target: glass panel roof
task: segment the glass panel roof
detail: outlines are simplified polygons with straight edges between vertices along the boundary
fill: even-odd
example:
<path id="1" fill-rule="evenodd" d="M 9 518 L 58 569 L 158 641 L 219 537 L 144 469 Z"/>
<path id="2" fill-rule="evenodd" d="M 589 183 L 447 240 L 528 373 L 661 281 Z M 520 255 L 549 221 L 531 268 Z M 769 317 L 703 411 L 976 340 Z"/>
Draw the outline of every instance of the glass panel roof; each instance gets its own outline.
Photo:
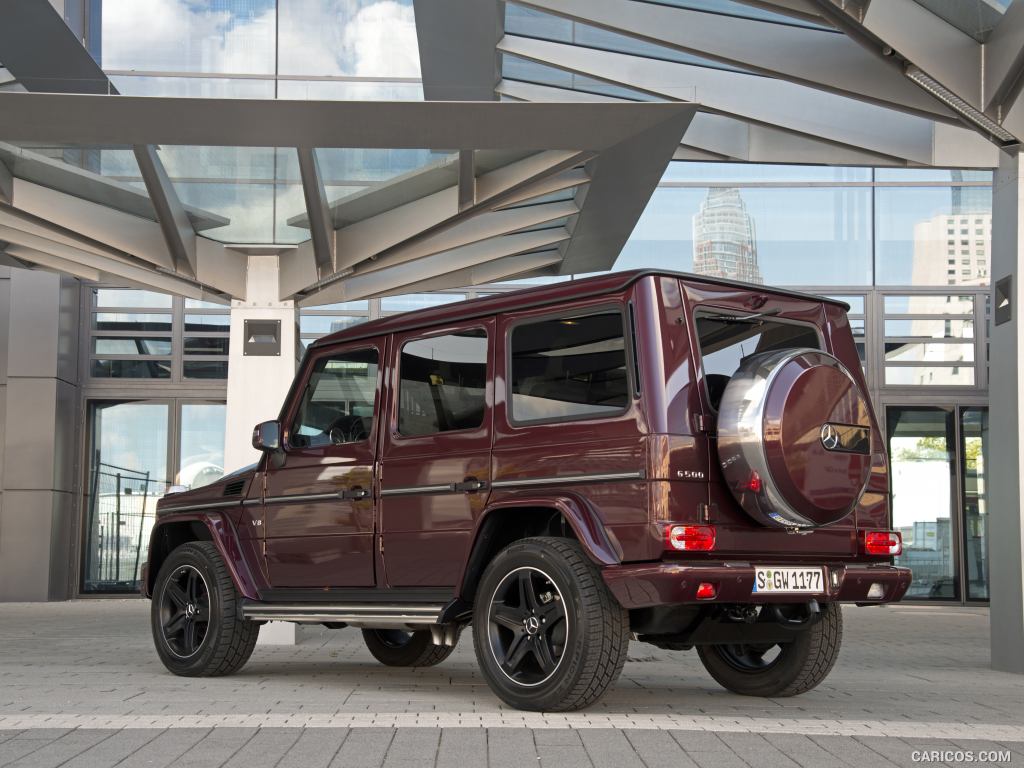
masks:
<path id="1" fill-rule="evenodd" d="M 969 35 L 979 42 L 985 42 L 992 31 L 999 23 L 1013 0 L 916 0 L 916 2 L 963 32 Z"/>
<path id="2" fill-rule="evenodd" d="M 765 10 L 734 0 L 639 0 L 639 1 L 720 14 L 809 28 L 834 31 L 831 27 Z"/>

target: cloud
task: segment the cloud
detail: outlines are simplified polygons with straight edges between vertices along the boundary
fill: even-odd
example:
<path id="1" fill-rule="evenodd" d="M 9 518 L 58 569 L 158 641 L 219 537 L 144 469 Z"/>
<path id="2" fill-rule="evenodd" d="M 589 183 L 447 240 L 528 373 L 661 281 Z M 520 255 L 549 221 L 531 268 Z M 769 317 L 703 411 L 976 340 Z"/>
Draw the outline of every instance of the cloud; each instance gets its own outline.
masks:
<path id="1" fill-rule="evenodd" d="M 273 74 L 275 64 L 275 33 L 278 38 L 278 57 L 281 74 L 318 76 L 333 75 L 385 77 L 419 77 L 419 63 L 413 6 L 396 0 L 280 0 L 280 18 L 275 19 L 275 6 L 251 15 L 234 14 L 225 10 L 212 10 L 204 3 L 185 0 L 105 0 L 103 10 L 103 66 L 107 69 L 179 71 L 218 73 Z"/>

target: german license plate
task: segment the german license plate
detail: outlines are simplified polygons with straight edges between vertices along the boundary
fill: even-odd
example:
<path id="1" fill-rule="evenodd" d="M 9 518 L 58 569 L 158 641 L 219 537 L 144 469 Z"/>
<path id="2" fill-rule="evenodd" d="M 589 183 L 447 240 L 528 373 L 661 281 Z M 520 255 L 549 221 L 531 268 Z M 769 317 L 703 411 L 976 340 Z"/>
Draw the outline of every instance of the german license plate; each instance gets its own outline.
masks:
<path id="1" fill-rule="evenodd" d="M 756 566 L 753 593 L 818 593 L 824 591 L 824 576 L 822 568 L 778 567 L 762 567 Z"/>

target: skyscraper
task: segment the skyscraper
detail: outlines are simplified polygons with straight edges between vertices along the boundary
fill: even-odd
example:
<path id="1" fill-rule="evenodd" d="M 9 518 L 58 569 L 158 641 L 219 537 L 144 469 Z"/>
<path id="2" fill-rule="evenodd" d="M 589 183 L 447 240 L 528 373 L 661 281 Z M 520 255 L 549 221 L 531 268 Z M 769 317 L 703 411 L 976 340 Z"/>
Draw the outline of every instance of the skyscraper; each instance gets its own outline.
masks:
<path id="1" fill-rule="evenodd" d="M 693 218 L 694 240 L 694 271 L 699 274 L 760 284 L 764 282 L 757 263 L 755 228 L 753 218 L 748 212 L 737 188 L 711 187 L 698 213 Z"/>

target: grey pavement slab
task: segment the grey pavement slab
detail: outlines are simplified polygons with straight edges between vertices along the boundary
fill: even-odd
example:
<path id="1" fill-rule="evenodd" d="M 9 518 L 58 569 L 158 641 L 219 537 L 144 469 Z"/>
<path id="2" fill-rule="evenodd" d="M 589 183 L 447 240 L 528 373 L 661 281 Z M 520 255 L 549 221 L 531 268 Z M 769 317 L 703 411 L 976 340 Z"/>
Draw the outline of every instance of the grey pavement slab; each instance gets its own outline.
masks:
<path id="1" fill-rule="evenodd" d="M 188 679 L 170 676 L 159 663 L 148 634 L 147 603 L 135 600 L 96 600 L 55 604 L 0 604 L 0 766 L 163 768 L 167 766 L 322 768 L 329 766 L 509 766 L 691 768 L 695 766 L 808 768 L 833 765 L 866 768 L 910 765 L 914 751 L 1011 751 L 1011 762 L 1024 766 L 1024 677 L 994 672 L 988 666 L 988 618 L 986 609 L 906 606 L 845 610 L 846 634 L 840 659 L 830 677 L 814 691 L 787 700 L 739 697 L 719 688 L 704 671 L 694 653 L 664 651 L 635 642 L 621 679 L 603 700 L 582 714 L 520 713 L 494 698 L 478 672 L 468 633 L 445 664 L 414 670 L 381 667 L 370 657 L 357 630 L 315 631 L 307 642 L 295 647 L 259 647 L 243 671 L 228 678 Z"/>

